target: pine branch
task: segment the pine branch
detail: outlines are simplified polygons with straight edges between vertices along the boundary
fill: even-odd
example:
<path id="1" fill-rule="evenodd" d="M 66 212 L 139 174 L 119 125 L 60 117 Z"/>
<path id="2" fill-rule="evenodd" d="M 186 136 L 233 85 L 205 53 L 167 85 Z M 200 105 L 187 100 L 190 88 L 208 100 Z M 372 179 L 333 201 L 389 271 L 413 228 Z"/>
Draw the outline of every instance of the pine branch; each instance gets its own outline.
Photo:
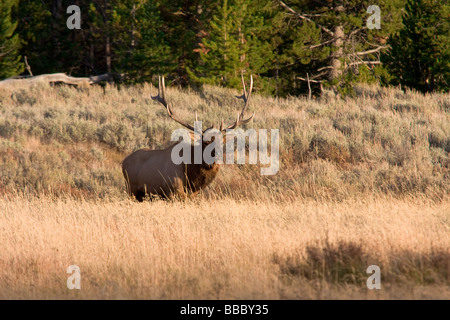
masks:
<path id="1" fill-rule="evenodd" d="M 0 57 L 6 56 L 8 55 L 16 49 L 13 48 L 5 52 L 0 52 Z"/>
<path id="2" fill-rule="evenodd" d="M 318 72 L 328 69 L 332 69 L 334 67 L 330 66 L 327 66 L 317 69 Z"/>
<path id="3" fill-rule="evenodd" d="M 315 45 L 309 47 L 309 49 L 313 49 L 319 47 L 330 43 L 334 41 L 336 39 L 332 39 L 327 41 L 326 41 L 322 43 Z"/>
<path id="4" fill-rule="evenodd" d="M 379 61 L 358 61 L 360 62 L 355 62 L 348 64 L 348 66 L 359 65 L 363 64 L 368 65 L 376 65 L 383 64 Z"/>
<path id="5" fill-rule="evenodd" d="M 297 79 L 308 82 L 317 83 L 321 83 L 324 81 L 322 80 L 318 80 L 306 79 L 301 77 L 297 77 Z"/>
<path id="6" fill-rule="evenodd" d="M 358 28 L 352 31 L 348 34 L 348 38 L 350 38 L 355 34 L 364 30 L 368 28 L 365 25 L 364 27 Z"/>
<path id="7" fill-rule="evenodd" d="M 326 14 L 302 14 L 306 17 L 317 17 L 326 16 Z"/>
<path id="8" fill-rule="evenodd" d="M 311 77 L 310 78 L 308 74 L 308 79 L 302 78 L 303 77 L 298 77 L 296 78 L 303 81 L 307 81 L 315 83 L 320 83 L 324 81 L 322 80 L 314 80 L 321 77 L 325 75 L 328 72 L 322 72 L 320 73 L 315 75 Z M 320 69 L 324 69 L 326 68 L 322 68 Z M 327 67 L 326 69 L 328 69 Z"/>
<path id="9" fill-rule="evenodd" d="M 378 46 L 377 48 L 364 51 L 357 52 L 354 54 L 359 55 L 365 55 L 377 52 L 383 49 L 385 49 L 389 47 L 387 46 Z"/>
<path id="10" fill-rule="evenodd" d="M 31 77 L 32 75 L 33 77 L 33 73 L 32 73 L 30 65 L 28 63 L 27 56 L 24 56 L 24 59 L 26 68 L 28 71 Z"/>
<path id="11" fill-rule="evenodd" d="M 292 14 L 296 16 L 301 19 L 314 23 L 316 25 L 325 32 L 332 36 L 334 36 L 334 34 L 332 31 L 316 22 L 309 18 L 297 12 L 285 4 L 283 1 L 279 0 L 280 5 L 290 12 Z"/>

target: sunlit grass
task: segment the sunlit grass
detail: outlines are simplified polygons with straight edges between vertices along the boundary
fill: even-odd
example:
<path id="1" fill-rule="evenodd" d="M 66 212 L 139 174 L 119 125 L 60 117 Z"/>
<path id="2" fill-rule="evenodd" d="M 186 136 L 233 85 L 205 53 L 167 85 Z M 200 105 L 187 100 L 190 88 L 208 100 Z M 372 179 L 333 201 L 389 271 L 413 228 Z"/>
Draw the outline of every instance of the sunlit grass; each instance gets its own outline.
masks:
<path id="1" fill-rule="evenodd" d="M 111 86 L 84 89 L 42 86 L 28 89 L 0 90 L 0 298 L 126 299 L 343 299 L 347 298 L 366 299 L 450 299 L 450 257 L 450 113 L 450 94 L 422 95 L 411 91 L 403 92 L 394 88 L 358 87 L 356 99 L 341 100 L 329 94 L 312 101 L 301 98 L 276 99 L 253 94 L 249 112 L 257 112 L 248 129 L 280 129 L 280 171 L 274 176 L 261 176 L 259 165 L 224 165 L 213 183 L 195 198 L 182 201 L 133 202 L 126 194 L 120 163 L 127 154 L 142 147 L 163 148 L 170 144 L 171 131 L 180 126 L 167 117 L 166 111 L 149 98 L 156 90 L 149 85 L 118 88 Z M 202 92 L 168 88 L 168 97 L 177 113 L 187 121 L 193 121 L 195 109 L 207 125 L 222 118 L 231 122 L 242 105 L 234 97 L 238 91 L 206 86 Z M 366 286 L 368 265 L 378 265 L 381 269 L 381 290 L 369 290 Z M 81 290 L 67 290 L 68 265 L 78 265 L 81 270 Z"/>
<path id="2" fill-rule="evenodd" d="M 203 201 L 137 203 L 129 200 L 101 201 L 37 198 L 29 200 L 14 196 L 0 200 L 0 298 L 87 298 L 214 299 L 381 298 L 420 298 L 449 299 L 450 241 L 448 236 L 450 203 L 433 204 L 425 199 L 400 200 L 389 198 L 350 200 L 342 202 L 321 202 L 310 200 L 281 203 L 224 198 L 220 200 Z M 367 267 L 374 264 L 381 267 L 381 290 L 373 291 L 366 288 Z M 69 290 L 66 286 L 68 265 L 78 265 L 81 270 L 81 290 Z"/>

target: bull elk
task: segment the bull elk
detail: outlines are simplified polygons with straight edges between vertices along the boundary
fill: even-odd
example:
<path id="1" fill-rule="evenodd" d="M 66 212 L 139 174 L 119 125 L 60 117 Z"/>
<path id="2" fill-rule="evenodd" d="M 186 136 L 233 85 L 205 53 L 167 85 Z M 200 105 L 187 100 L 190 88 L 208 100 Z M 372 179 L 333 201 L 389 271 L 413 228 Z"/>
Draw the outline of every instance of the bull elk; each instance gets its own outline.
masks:
<path id="1" fill-rule="evenodd" d="M 146 195 L 152 197 L 171 198 L 177 196 L 184 198 L 189 195 L 194 195 L 209 185 L 215 178 L 219 170 L 219 164 L 215 162 L 211 164 L 206 163 L 202 156 L 202 162 L 197 164 L 192 161 L 188 163 L 175 164 L 172 160 L 171 155 L 173 149 L 176 145 L 187 142 L 180 141 L 163 150 L 154 150 L 147 148 L 141 149 L 132 153 L 125 158 L 122 163 L 122 171 L 126 181 L 128 194 L 132 197 L 134 195 L 139 202 L 142 202 Z M 253 77 L 250 78 L 250 87 L 248 93 L 246 90 L 243 76 L 242 75 L 243 94 L 235 97 L 244 100 L 244 106 L 238 115 L 236 121 L 229 126 L 225 127 L 222 119 L 220 129 L 223 139 L 228 131 L 234 129 L 241 125 L 249 122 L 253 119 L 254 113 L 248 118 L 244 120 L 244 112 L 248 106 L 253 86 Z M 159 77 L 158 92 L 158 96 L 151 96 L 152 99 L 157 101 L 164 106 L 170 118 L 190 130 L 191 134 L 195 131 L 194 127 L 179 119 L 173 111 L 166 99 L 166 93 L 164 81 L 164 77 Z M 202 152 L 212 141 L 206 141 L 202 138 L 208 131 L 216 127 L 214 125 L 201 132 L 201 144 Z M 189 147 L 194 149 L 194 145 L 192 142 Z M 191 151 L 191 156 L 195 153 Z"/>

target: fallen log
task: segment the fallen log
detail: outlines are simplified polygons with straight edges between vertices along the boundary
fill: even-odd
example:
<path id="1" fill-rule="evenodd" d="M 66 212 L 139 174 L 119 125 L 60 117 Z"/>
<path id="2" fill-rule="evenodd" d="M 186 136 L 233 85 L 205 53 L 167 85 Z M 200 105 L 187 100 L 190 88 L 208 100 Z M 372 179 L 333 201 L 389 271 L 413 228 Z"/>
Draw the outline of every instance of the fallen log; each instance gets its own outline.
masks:
<path id="1" fill-rule="evenodd" d="M 106 73 L 101 75 L 86 77 L 75 77 L 69 76 L 64 73 L 56 73 L 52 74 L 44 74 L 36 76 L 18 77 L 13 77 L 0 81 L 0 87 L 8 87 L 12 86 L 15 87 L 32 86 L 41 83 L 64 83 L 72 85 L 81 86 L 87 86 L 104 81 L 113 81 L 116 79 L 122 79 L 124 75 L 115 73 Z"/>

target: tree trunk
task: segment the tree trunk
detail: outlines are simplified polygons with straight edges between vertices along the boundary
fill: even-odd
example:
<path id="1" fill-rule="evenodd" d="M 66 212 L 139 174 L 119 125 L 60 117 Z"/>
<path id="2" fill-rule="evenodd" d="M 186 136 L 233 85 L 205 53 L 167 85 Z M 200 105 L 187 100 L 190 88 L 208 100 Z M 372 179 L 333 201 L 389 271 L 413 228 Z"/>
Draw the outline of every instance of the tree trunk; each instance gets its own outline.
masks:
<path id="1" fill-rule="evenodd" d="M 131 40 L 130 47 L 132 52 L 134 51 L 136 44 L 136 30 L 135 26 L 136 12 L 136 6 L 134 3 L 131 12 L 132 19 L 131 28 Z"/>
<path id="2" fill-rule="evenodd" d="M 89 60 L 91 69 L 90 72 L 95 72 L 96 67 L 95 60 L 95 42 L 93 38 L 92 39 L 93 29 L 91 25 L 90 28 L 90 38 L 89 43 L 90 41 L 89 48 Z"/>
<path id="3" fill-rule="evenodd" d="M 108 73 L 111 73 L 111 53 L 110 40 L 110 36 L 108 35 L 107 34 L 106 39 L 105 53 L 106 55 L 106 68 Z"/>
<path id="4" fill-rule="evenodd" d="M 111 40 L 109 15 L 110 11 L 110 5 L 109 0 L 105 1 L 105 6 L 102 12 L 103 17 L 105 26 L 105 55 L 106 69 L 108 73 L 111 73 Z"/>
<path id="5" fill-rule="evenodd" d="M 342 66 L 341 59 L 343 56 L 343 46 L 345 34 L 344 33 L 344 28 L 341 24 L 335 27 L 334 32 L 333 51 L 331 56 L 330 67 L 331 67 L 328 76 L 328 80 L 331 82 L 339 78 L 342 74 Z"/>
<path id="6" fill-rule="evenodd" d="M 58 61 L 58 57 L 61 49 L 61 23 L 63 20 L 62 11 L 63 13 L 62 0 L 54 0 L 52 4 L 51 15 L 52 13 L 51 20 L 51 41 L 53 45 L 52 54 L 52 58 L 55 62 Z"/>

